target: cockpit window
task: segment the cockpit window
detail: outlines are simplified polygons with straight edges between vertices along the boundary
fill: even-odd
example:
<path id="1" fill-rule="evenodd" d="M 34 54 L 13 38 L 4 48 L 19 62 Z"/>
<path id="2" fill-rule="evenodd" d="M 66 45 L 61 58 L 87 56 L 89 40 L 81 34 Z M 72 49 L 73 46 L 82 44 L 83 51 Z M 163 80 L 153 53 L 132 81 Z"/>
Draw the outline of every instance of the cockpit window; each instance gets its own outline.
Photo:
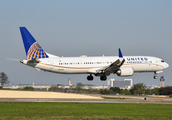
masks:
<path id="1" fill-rule="evenodd" d="M 161 60 L 161 62 L 164 62 L 164 60 Z"/>

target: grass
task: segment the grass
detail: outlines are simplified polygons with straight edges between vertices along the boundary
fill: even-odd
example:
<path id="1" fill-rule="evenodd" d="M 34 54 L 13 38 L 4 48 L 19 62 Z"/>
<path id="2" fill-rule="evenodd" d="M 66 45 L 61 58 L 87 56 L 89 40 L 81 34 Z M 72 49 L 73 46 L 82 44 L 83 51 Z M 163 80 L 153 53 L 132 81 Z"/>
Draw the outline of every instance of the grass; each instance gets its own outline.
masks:
<path id="1" fill-rule="evenodd" d="M 113 97 L 103 97 L 101 98 L 108 99 L 121 99 L 123 98 Z"/>
<path id="2" fill-rule="evenodd" d="M 108 99 L 132 99 L 130 98 L 125 98 L 113 97 L 103 97 L 101 98 Z"/>
<path id="3" fill-rule="evenodd" d="M 0 103 L 0 119 L 12 119 L 16 120 L 20 119 L 25 120 L 31 120 L 29 119 L 36 120 L 49 120 L 47 119 L 54 120 L 58 119 L 62 120 L 66 119 L 73 120 L 87 120 L 91 119 L 96 120 L 102 120 L 106 119 L 113 120 L 163 120 L 161 119 L 167 120 L 171 120 L 172 118 L 172 105 L 149 104 L 117 104 L 97 103 L 48 103 L 44 102 L 42 103 Z"/>

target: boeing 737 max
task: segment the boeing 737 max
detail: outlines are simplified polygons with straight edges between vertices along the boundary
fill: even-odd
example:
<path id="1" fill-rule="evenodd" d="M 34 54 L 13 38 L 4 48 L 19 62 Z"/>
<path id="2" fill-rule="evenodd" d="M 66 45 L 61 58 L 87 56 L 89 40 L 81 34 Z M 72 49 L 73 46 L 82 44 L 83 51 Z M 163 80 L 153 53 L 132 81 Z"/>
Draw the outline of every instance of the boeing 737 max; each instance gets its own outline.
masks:
<path id="1" fill-rule="evenodd" d="M 45 52 L 25 27 L 20 27 L 20 30 L 24 45 L 27 59 L 19 61 L 24 64 L 35 68 L 38 70 L 42 70 L 56 73 L 65 74 L 88 74 L 90 75 L 86 78 L 89 80 L 93 80 L 93 75 L 98 76 L 100 76 L 101 81 L 105 81 L 110 74 L 116 74 L 121 77 L 126 76 L 131 76 L 136 72 L 154 72 L 154 79 L 158 78 L 157 77 L 156 74 L 161 72 L 168 67 L 169 67 L 169 65 L 161 59 L 156 57 L 144 56 L 127 56 L 123 57 L 121 50 L 119 48 L 119 56 L 114 56 L 104 57 L 106 56 L 98 57 L 89 57 L 85 56 L 75 57 L 59 57 Z"/>

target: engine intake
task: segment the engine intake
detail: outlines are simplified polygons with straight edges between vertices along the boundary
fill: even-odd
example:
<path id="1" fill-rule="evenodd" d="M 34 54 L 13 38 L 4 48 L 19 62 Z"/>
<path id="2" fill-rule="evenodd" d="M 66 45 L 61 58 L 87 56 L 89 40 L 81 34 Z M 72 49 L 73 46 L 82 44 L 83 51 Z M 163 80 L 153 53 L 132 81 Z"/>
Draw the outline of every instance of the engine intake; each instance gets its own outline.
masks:
<path id="1" fill-rule="evenodd" d="M 121 67 L 120 70 L 119 69 L 116 73 L 117 75 L 122 77 L 131 76 L 134 74 L 134 69 L 131 67 Z"/>

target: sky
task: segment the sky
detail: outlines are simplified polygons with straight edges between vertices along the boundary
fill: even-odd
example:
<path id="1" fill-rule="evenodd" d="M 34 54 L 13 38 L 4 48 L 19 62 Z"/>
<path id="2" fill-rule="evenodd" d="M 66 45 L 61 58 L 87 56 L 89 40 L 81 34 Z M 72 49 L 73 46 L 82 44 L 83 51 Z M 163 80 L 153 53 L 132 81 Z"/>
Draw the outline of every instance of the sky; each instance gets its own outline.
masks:
<path id="1" fill-rule="evenodd" d="M 133 56 L 137 55 L 146 56 L 154 56 L 162 59 L 170 65 L 172 60 L 172 53 L 171 55 L 172 47 L 172 0 L 149 0 L 145 1 L 131 0 L 84 0 L 40 0 L 17 0 L 13 1 L 9 0 L 0 0 L 0 56 L 0 72 L 5 72 L 9 78 L 10 82 L 9 85 L 24 84 L 30 84 L 33 82 L 36 84 L 53 84 L 51 85 L 61 84 L 68 85 L 68 79 L 71 78 L 72 84 L 76 85 L 79 81 L 85 84 L 106 85 L 107 81 L 101 81 L 99 77 L 94 77 L 94 81 L 87 81 L 85 74 L 77 75 L 71 75 L 57 74 L 48 72 L 40 71 L 39 72 L 35 69 L 22 64 L 17 61 L 12 61 L 5 59 L 9 58 L 21 60 L 26 58 L 26 56 L 22 40 L 19 29 L 19 27 L 26 27 L 45 51 L 58 56 L 71 57 L 77 57 L 82 55 L 93 56 L 118 56 L 118 48 L 120 48 L 124 56 Z M 172 81 L 171 76 L 172 70 L 171 66 L 158 75 L 158 79 L 153 80 L 154 73 L 136 73 L 130 77 L 119 77 L 113 74 L 107 77 L 110 79 L 120 80 L 127 79 L 133 79 L 134 84 L 139 83 L 143 83 L 147 85 L 160 85 L 160 77 L 164 75 L 165 81 L 165 85 L 172 86 Z"/>

